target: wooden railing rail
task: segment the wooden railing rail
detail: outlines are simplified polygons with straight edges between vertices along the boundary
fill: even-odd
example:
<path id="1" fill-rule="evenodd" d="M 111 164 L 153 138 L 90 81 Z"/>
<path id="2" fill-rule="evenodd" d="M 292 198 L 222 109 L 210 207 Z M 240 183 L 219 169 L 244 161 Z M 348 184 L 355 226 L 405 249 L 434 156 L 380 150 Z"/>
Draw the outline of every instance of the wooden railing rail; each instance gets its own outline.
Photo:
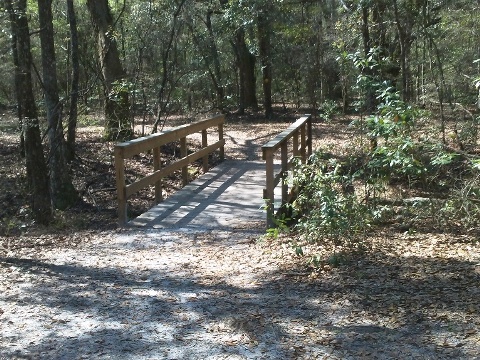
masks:
<path id="1" fill-rule="evenodd" d="M 162 195 L 162 179 L 177 170 L 182 169 L 182 177 L 183 185 L 188 184 L 188 165 L 193 162 L 201 158 L 203 159 L 203 169 L 205 173 L 208 169 L 208 155 L 218 149 L 220 149 L 220 158 L 224 160 L 224 150 L 225 140 L 223 137 L 223 128 L 225 120 L 225 115 L 217 115 L 217 116 L 190 124 L 183 125 L 172 129 L 133 140 L 117 144 L 114 149 L 116 176 L 118 210 L 119 224 L 123 225 L 128 221 L 127 212 L 127 200 L 129 196 L 150 185 L 155 185 L 155 203 L 158 204 L 163 200 Z M 136 155 L 150 151 L 152 149 L 153 157 L 153 172 L 137 181 L 130 184 L 126 184 L 125 173 L 125 159 L 129 159 Z M 161 165 L 161 146 L 177 141 L 180 141 L 180 154 L 181 158 L 163 167 Z M 202 132 L 202 145 L 201 149 L 188 155 L 187 146 L 187 135 Z M 218 127 L 218 141 L 212 144 L 208 145 L 207 128 Z"/>
<path id="2" fill-rule="evenodd" d="M 286 180 L 288 175 L 288 171 L 292 169 L 295 158 L 299 158 L 303 164 L 306 162 L 308 157 L 312 154 L 312 119 L 311 115 L 306 115 L 298 119 L 298 120 L 277 136 L 262 147 L 263 154 L 263 158 L 266 162 L 266 186 L 263 197 L 266 203 L 267 215 L 267 225 L 270 229 L 274 224 L 275 200 L 275 189 L 280 182 L 282 187 L 281 200 L 281 206 L 290 201 L 291 192 L 289 192 L 289 185 Z M 274 164 L 274 160 L 276 153 L 280 149 L 281 168 L 279 172 L 275 174 Z M 288 144 L 291 143 L 291 148 Z"/>

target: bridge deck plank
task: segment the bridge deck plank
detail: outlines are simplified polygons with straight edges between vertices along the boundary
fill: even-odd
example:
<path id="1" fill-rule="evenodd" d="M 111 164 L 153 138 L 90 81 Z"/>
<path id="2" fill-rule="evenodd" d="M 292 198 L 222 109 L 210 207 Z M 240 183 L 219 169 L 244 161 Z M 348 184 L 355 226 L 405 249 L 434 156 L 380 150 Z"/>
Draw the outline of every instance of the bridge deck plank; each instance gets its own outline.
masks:
<path id="1" fill-rule="evenodd" d="M 230 229 L 252 227 L 266 227 L 266 213 L 264 209 L 263 192 L 265 185 L 265 163 L 260 161 L 243 161 L 227 160 L 218 165 L 165 200 L 138 217 L 129 222 L 130 226 L 163 229 L 171 229 L 186 228 L 194 230 L 223 229 Z"/>

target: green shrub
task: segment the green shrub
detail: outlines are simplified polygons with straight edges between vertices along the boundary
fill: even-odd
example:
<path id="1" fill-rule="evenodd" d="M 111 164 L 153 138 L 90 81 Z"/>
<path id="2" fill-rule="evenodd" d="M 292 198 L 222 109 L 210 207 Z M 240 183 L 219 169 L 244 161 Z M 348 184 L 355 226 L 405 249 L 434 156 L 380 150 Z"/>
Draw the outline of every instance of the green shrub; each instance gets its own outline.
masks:
<path id="1" fill-rule="evenodd" d="M 331 100 L 326 99 L 319 108 L 319 117 L 325 121 L 326 122 L 328 122 L 332 120 L 334 114 L 335 115 L 338 111 L 338 106 L 336 102 L 332 100 Z"/>
<path id="2" fill-rule="evenodd" d="M 306 165 L 298 165 L 292 176 L 293 187 L 297 189 L 298 196 L 291 206 L 291 214 L 296 220 L 295 228 L 300 236 L 293 242 L 296 255 L 303 255 L 302 246 L 306 241 L 325 245 L 335 252 L 329 258 L 323 259 L 318 255 L 312 255 L 310 263 L 318 267 L 322 262 L 336 266 L 342 264 L 353 249 L 364 249 L 364 241 L 374 225 L 391 224 L 398 230 L 413 233 L 420 227 L 436 231 L 458 229 L 471 231 L 480 225 L 480 162 L 476 155 L 456 151 L 433 139 L 418 134 L 416 126 L 417 120 L 426 114 L 422 111 L 405 103 L 391 86 L 372 77 L 365 76 L 359 81 L 365 91 L 375 91 L 377 104 L 375 113 L 366 118 L 361 118 L 351 124 L 357 129 L 361 144 L 352 150 L 342 162 L 332 155 L 319 151 L 313 154 Z M 358 56 L 356 67 L 374 67 L 378 64 L 370 58 L 363 60 Z M 364 138 L 370 140 L 370 146 L 365 146 Z M 475 143 L 477 134 L 472 132 L 472 138 Z M 416 190 L 412 185 L 421 185 Z M 380 194 L 385 194 L 385 199 L 380 198 Z M 280 219 L 280 224 L 287 224 Z"/>
<path id="3" fill-rule="evenodd" d="M 322 154 L 318 152 L 311 156 L 310 163 L 301 167 L 293 179 L 294 186 L 302 190 L 292 205 L 295 214 L 299 215 L 296 227 L 307 240 L 314 241 L 330 240 L 336 243 L 350 246 L 357 245 L 364 237 L 365 233 L 371 224 L 371 213 L 369 208 L 360 202 L 354 191 L 352 175 L 345 172 L 341 163 L 334 159 L 324 160 Z"/>

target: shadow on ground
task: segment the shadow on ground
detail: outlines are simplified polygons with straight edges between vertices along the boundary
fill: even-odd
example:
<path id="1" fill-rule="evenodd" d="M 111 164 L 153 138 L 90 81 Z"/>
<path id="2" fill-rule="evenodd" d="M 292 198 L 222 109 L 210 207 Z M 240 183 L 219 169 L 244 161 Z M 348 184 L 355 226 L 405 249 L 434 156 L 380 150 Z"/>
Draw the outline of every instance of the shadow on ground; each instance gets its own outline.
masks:
<path id="1" fill-rule="evenodd" d="M 354 263 L 313 279 L 283 271 L 258 273 L 255 283 L 248 287 L 233 286 L 227 279 L 192 275 L 191 268 L 184 274 L 146 268 L 136 273 L 127 266 L 106 268 L 70 264 L 58 265 L 40 260 L 6 257 L 0 258 L 2 273 L 15 268 L 16 280 L 12 275 L 12 286 L 20 286 L 23 290 L 13 295 L 4 294 L 2 301 L 21 311 L 25 308 L 33 308 L 42 312 L 32 331 L 39 331 L 38 337 L 25 346 L 21 337 L 28 333 L 10 331 L 10 345 L 0 350 L 0 356 L 10 358 L 155 358 L 178 359 L 223 358 L 227 357 L 276 359 L 332 357 L 340 359 L 377 358 L 474 359 L 480 349 L 475 328 L 479 326 L 480 295 L 478 285 L 480 281 L 477 264 L 449 259 L 411 257 L 399 260 L 386 252 L 357 258 Z M 31 287 L 21 279 L 33 279 Z"/>

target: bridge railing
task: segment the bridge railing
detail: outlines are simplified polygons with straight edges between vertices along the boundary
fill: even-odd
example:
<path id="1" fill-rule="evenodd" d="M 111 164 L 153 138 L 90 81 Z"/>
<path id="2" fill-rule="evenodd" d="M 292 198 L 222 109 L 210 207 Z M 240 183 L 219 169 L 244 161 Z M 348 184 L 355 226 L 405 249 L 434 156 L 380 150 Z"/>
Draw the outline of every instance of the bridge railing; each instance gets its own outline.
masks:
<path id="1" fill-rule="evenodd" d="M 225 120 L 225 115 L 217 115 L 217 116 L 190 124 L 183 125 L 172 129 L 133 140 L 117 144 L 114 149 L 116 176 L 118 210 L 119 224 L 123 225 L 128 221 L 127 212 L 127 199 L 132 195 L 144 188 L 151 185 L 155 185 L 155 203 L 158 204 L 163 200 L 162 193 L 162 179 L 177 170 L 182 169 L 182 177 L 183 185 L 188 184 L 188 165 L 193 162 L 201 158 L 203 159 L 203 169 L 205 173 L 208 169 L 208 155 L 218 149 L 220 149 L 220 157 L 223 161 L 225 140 L 223 137 L 223 127 Z M 151 151 L 153 155 L 153 172 L 146 176 L 130 184 L 126 184 L 125 169 L 125 160 L 133 157 L 141 153 L 146 153 Z M 180 141 L 180 158 L 177 160 L 163 167 L 161 163 L 161 146 L 177 141 Z M 187 147 L 187 136 L 199 132 L 202 134 L 202 145 L 200 149 L 192 153 L 188 154 Z M 206 130 L 213 127 L 218 127 L 218 141 L 212 144 L 208 145 L 208 134 Z"/>
<path id="2" fill-rule="evenodd" d="M 266 162 L 266 186 L 263 197 L 266 203 L 267 215 L 267 226 L 271 228 L 274 224 L 274 214 L 276 210 L 275 199 L 275 189 L 281 182 L 281 200 L 280 207 L 291 201 L 294 195 L 291 190 L 287 181 L 288 173 L 293 167 L 294 159 L 300 159 L 303 164 L 312 153 L 312 119 L 311 115 L 306 115 L 298 119 L 298 120 L 262 147 L 263 154 L 263 158 Z M 275 160 L 278 150 L 280 150 L 280 162 L 281 166 L 279 172 L 275 173 Z"/>

